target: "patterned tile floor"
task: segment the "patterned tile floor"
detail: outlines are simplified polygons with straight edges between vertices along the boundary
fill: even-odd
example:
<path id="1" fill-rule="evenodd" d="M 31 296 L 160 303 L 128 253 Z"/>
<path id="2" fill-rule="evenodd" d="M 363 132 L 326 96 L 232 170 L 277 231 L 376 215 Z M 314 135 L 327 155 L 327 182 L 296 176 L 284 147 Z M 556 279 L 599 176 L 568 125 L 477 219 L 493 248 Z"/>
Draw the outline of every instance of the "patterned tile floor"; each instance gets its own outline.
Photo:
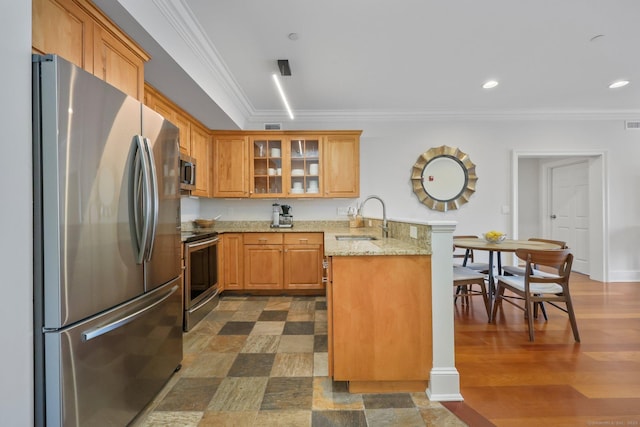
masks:
<path id="1" fill-rule="evenodd" d="M 219 306 L 189 332 L 184 335 L 184 356 L 182 369 L 173 376 L 158 396 L 132 424 L 137 427 L 156 426 L 319 426 L 466 426 L 439 403 L 429 401 L 424 393 L 364 394 L 349 394 L 345 382 L 334 382 L 328 377 L 327 352 L 327 320 L 326 301 L 324 297 L 289 297 L 227 296 L 221 298 Z"/>

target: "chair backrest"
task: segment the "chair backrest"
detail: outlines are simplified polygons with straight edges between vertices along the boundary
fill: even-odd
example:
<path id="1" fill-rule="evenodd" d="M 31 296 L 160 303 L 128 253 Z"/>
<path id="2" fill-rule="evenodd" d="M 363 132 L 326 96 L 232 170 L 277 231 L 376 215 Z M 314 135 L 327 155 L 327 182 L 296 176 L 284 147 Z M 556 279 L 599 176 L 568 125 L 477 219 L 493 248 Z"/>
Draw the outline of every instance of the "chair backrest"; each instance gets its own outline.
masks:
<path id="1" fill-rule="evenodd" d="M 522 249 L 516 249 L 516 256 L 526 262 L 525 271 L 526 282 L 549 283 L 558 283 L 564 287 L 568 286 L 569 278 L 571 271 L 573 256 L 570 249 L 567 248 L 563 249 L 542 250 Z M 557 271 L 558 277 L 546 277 L 532 274 L 535 266 L 543 266 L 552 268 Z"/>
<path id="2" fill-rule="evenodd" d="M 453 254 L 453 258 L 464 258 L 468 255 L 468 262 L 474 262 L 474 254 L 472 249 L 461 250 L 463 251 L 461 252 L 456 252 L 456 248 L 454 243 L 453 249 L 454 253 Z M 474 235 L 455 235 L 454 234 L 453 239 L 468 239 L 475 238 L 475 239 L 479 238 L 478 236 Z"/>
<path id="3" fill-rule="evenodd" d="M 557 245 L 559 248 L 564 249 L 568 248 L 567 244 L 563 241 L 546 239 L 540 238 L 530 238 L 527 240 L 531 241 L 535 241 L 548 243 Z"/>

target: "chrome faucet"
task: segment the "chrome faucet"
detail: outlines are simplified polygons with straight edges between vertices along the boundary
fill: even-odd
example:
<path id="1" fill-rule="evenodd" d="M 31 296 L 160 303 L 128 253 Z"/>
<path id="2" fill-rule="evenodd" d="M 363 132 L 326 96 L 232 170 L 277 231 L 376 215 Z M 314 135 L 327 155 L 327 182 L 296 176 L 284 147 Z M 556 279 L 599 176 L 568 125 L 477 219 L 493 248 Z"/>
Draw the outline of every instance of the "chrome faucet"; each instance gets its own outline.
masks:
<path id="1" fill-rule="evenodd" d="M 386 207 L 384 201 L 380 197 L 375 195 L 371 195 L 366 198 L 360 205 L 358 209 L 358 215 L 362 217 L 362 212 L 363 208 L 367 201 L 371 199 L 375 199 L 379 200 L 382 205 L 383 213 L 382 236 L 387 239 L 389 230 L 388 226 L 386 212 Z"/>

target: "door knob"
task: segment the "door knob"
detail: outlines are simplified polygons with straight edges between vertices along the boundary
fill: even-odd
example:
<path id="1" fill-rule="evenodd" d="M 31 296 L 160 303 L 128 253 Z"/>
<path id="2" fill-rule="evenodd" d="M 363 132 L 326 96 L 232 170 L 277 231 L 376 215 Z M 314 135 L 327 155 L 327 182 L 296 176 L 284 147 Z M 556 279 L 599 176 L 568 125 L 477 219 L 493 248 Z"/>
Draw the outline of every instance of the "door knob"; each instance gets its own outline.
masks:
<path id="1" fill-rule="evenodd" d="M 556 219 L 558 217 L 554 214 L 553 214 L 549 217 L 552 219 Z"/>

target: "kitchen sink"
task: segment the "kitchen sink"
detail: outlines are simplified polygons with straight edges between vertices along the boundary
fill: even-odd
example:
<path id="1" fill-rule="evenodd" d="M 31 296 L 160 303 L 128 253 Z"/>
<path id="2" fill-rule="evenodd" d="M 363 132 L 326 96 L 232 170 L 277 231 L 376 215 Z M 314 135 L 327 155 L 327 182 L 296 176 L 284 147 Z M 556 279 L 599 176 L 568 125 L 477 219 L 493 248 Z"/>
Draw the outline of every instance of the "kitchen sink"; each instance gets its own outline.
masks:
<path id="1" fill-rule="evenodd" d="M 377 240 L 378 238 L 374 236 L 368 235 L 336 235 L 335 238 L 339 241 L 366 241 Z"/>

